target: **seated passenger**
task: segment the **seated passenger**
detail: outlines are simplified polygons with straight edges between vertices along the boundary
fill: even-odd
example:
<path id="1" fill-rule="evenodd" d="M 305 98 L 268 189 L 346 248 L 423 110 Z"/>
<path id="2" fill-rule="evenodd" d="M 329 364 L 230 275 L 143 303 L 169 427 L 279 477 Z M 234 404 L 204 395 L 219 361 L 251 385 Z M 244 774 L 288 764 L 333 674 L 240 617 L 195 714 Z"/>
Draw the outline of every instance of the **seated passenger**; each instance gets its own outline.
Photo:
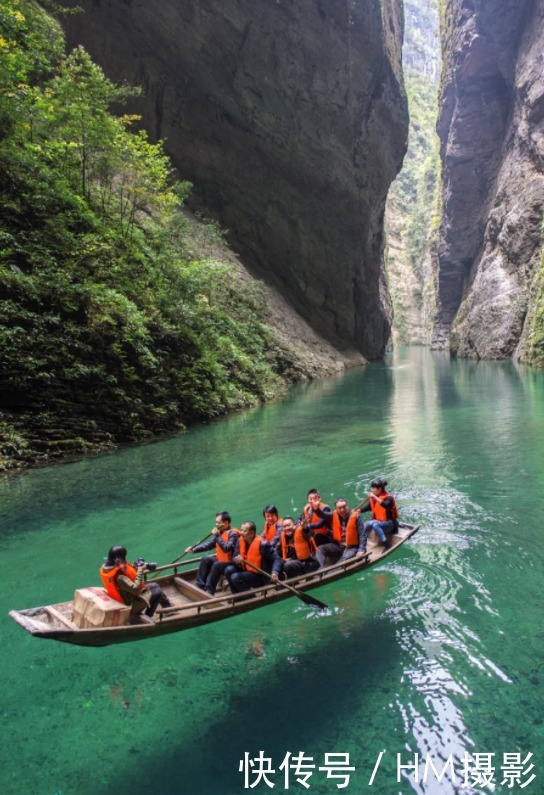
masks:
<path id="1" fill-rule="evenodd" d="M 267 505 L 263 510 L 263 515 L 265 519 L 265 525 L 261 537 L 273 545 L 276 550 L 278 548 L 282 526 L 283 519 L 279 518 L 278 511 L 275 505 Z"/>
<path id="2" fill-rule="evenodd" d="M 196 578 L 196 585 L 211 595 L 215 595 L 216 588 L 221 576 L 232 562 L 233 555 L 239 536 L 238 528 L 231 528 L 231 516 L 226 510 L 217 514 L 215 518 L 215 527 L 212 531 L 213 538 L 200 544 L 187 548 L 185 552 L 199 553 L 215 548 L 215 554 L 203 557 L 200 562 Z"/>
<path id="3" fill-rule="evenodd" d="M 389 548 L 390 544 L 386 538 L 386 534 L 391 534 L 396 532 L 398 527 L 398 510 L 394 496 L 386 493 L 387 480 L 380 478 L 372 481 L 368 507 L 362 508 L 361 513 L 372 511 L 372 519 L 363 523 L 364 551 L 366 550 L 368 536 L 371 530 L 375 530 L 383 547 L 382 554 Z M 362 524 L 362 515 L 359 520 Z"/>
<path id="4" fill-rule="evenodd" d="M 153 616 L 158 605 L 171 608 L 172 604 L 160 586 L 155 582 L 144 583 L 145 564 L 140 565 L 136 568 L 126 561 L 126 548 L 122 546 L 112 546 L 109 551 L 108 556 L 100 570 L 100 575 L 104 586 L 109 596 L 118 601 L 131 606 L 131 616 L 139 615 L 144 612 L 149 617 Z"/>
<path id="5" fill-rule="evenodd" d="M 318 547 L 322 544 L 329 543 L 332 539 L 330 529 L 331 515 L 331 511 L 329 506 L 321 501 L 320 493 L 317 489 L 312 489 L 308 492 L 307 499 L 308 501 L 300 518 L 301 523 L 310 529 L 314 536 L 315 542 Z"/>
<path id="6" fill-rule="evenodd" d="M 282 567 L 282 561 L 271 544 L 256 534 L 256 525 L 252 522 L 246 522 L 241 525 L 240 536 L 234 555 L 233 565 L 229 566 L 225 573 L 228 579 L 232 592 L 237 593 L 260 587 L 267 584 L 270 580 L 277 581 Z M 256 569 L 261 569 L 272 576 L 268 577 Z M 253 563 L 257 568 L 251 568 Z"/>
<path id="7" fill-rule="evenodd" d="M 295 523 L 293 517 L 284 517 L 282 531 L 280 535 L 280 550 L 283 561 L 283 571 L 286 579 L 316 570 L 319 566 L 315 556 L 317 548 L 311 532 L 300 524 L 295 527 Z"/>
<path id="8" fill-rule="evenodd" d="M 362 526 L 358 524 L 359 511 L 351 511 L 347 502 L 344 498 L 338 498 L 335 503 L 335 509 L 332 514 L 332 542 L 321 545 L 318 549 L 316 557 L 321 567 L 355 557 L 362 557 L 366 547 L 366 539 L 364 535 Z"/>

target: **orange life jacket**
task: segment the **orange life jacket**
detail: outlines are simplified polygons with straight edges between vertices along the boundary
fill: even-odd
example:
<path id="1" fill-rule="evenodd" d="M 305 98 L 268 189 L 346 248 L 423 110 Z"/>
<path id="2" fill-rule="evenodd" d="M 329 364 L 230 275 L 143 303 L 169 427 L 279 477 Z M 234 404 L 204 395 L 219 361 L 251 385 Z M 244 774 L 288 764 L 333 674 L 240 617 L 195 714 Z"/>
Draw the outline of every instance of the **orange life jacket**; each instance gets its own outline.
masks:
<path id="1" fill-rule="evenodd" d="M 137 571 L 131 564 L 123 564 L 110 569 L 104 570 L 104 566 L 100 568 L 100 574 L 103 584 L 109 596 L 114 599 L 124 604 L 124 601 L 117 586 L 116 580 L 117 576 L 120 572 L 134 582 L 137 575 Z M 142 589 L 144 586 L 142 582 Z"/>
<path id="2" fill-rule="evenodd" d="M 312 523 L 313 518 L 315 515 L 315 521 L 321 521 L 321 517 L 316 514 L 312 506 L 308 502 L 303 511 L 305 517 L 309 523 Z M 326 524 L 319 528 L 315 531 L 313 531 L 317 533 L 328 534 L 328 528 Z M 320 502 L 318 508 L 322 510 L 329 507 L 326 503 Z"/>
<path id="3" fill-rule="evenodd" d="M 289 542 L 286 537 L 285 530 L 281 534 L 281 541 L 282 559 L 288 560 L 289 547 L 294 546 L 296 558 L 301 561 L 305 560 L 313 554 L 318 549 L 312 536 L 308 539 L 304 537 L 304 533 L 302 528 L 299 524 L 295 529 L 291 542 Z"/>
<path id="4" fill-rule="evenodd" d="M 242 558 L 249 563 L 253 564 L 259 568 L 262 568 L 262 563 L 261 544 L 263 540 L 260 536 L 256 535 L 252 543 L 248 546 L 247 542 L 242 538 L 240 539 L 239 552 Z M 244 562 L 240 567 L 246 570 L 255 572 L 257 571 L 250 566 L 246 566 Z"/>
<path id="5" fill-rule="evenodd" d="M 282 524 L 283 520 L 281 517 L 277 521 L 272 524 L 265 523 L 262 536 L 267 542 L 271 542 L 275 537 L 277 532 L 278 526 Z"/>
<path id="6" fill-rule="evenodd" d="M 340 544 L 345 543 L 347 547 L 359 546 L 359 539 L 357 531 L 357 515 L 352 511 L 345 526 L 345 540 L 342 539 L 342 527 L 339 516 L 336 510 L 332 513 L 332 534 L 335 541 Z"/>
<path id="7" fill-rule="evenodd" d="M 219 562 L 230 563 L 233 556 L 232 551 L 226 553 L 216 542 L 216 557 Z M 239 534 L 238 528 L 231 527 L 226 530 L 221 534 L 221 538 L 225 544 L 228 542 L 229 532 L 234 531 Z"/>
<path id="8" fill-rule="evenodd" d="M 374 520 L 381 521 L 391 521 L 397 519 L 399 515 L 395 499 L 394 497 L 386 492 L 382 492 L 378 497 L 382 500 L 389 496 L 393 501 L 393 505 L 388 509 L 381 505 L 374 496 L 371 497 L 372 517 Z"/>

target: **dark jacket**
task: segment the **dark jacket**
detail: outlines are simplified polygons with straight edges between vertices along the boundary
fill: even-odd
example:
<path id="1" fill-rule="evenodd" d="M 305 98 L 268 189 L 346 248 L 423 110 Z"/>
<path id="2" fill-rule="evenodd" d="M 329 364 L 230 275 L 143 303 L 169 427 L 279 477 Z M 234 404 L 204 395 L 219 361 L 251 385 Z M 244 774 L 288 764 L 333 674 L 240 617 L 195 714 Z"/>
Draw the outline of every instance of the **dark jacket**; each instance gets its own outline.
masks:
<path id="1" fill-rule="evenodd" d="M 216 544 L 225 552 L 234 552 L 239 538 L 238 532 L 232 528 L 228 527 L 228 537 L 227 542 L 224 542 L 220 535 L 218 536 L 214 536 L 207 541 L 193 547 L 193 553 L 205 552 L 214 549 L 215 551 Z"/>
<path id="2" fill-rule="evenodd" d="M 276 572 L 279 574 L 282 569 L 282 559 L 278 554 L 272 545 L 272 544 L 261 539 L 261 545 L 260 549 L 262 561 L 262 569 L 268 573 Z M 239 537 L 234 553 L 234 558 L 240 554 L 240 545 L 241 537 Z M 247 571 L 251 571 L 251 567 L 248 567 Z M 261 538 L 258 534 L 255 538 Z"/>

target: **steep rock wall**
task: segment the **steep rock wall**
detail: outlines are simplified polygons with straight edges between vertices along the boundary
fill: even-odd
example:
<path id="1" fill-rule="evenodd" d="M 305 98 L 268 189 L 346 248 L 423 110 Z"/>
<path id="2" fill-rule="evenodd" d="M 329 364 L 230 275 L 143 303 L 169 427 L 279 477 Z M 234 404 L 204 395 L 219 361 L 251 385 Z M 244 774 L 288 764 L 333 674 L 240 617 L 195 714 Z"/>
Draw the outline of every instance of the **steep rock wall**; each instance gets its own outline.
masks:
<path id="1" fill-rule="evenodd" d="M 445 53 L 439 133 L 441 140 L 443 191 L 443 214 L 439 254 L 438 305 L 433 342 L 434 347 L 450 347 L 453 354 L 479 358 L 502 358 L 519 355 L 524 347 L 524 330 L 532 299 L 532 285 L 540 262 L 542 208 L 544 200 L 544 74 L 542 56 L 544 33 L 544 0 L 449 0 L 443 22 L 443 44 Z"/>
<path id="2" fill-rule="evenodd" d="M 230 242 L 255 274 L 275 286 L 315 328 L 341 348 L 355 348 L 370 360 L 382 356 L 391 330 L 389 312 L 384 298 L 382 264 L 384 206 L 388 189 L 402 162 L 407 136 L 407 114 L 401 74 L 402 0 L 349 0 L 332 4 L 319 0 L 212 0 L 82 0 L 83 13 L 64 20 L 69 45 L 83 44 L 110 78 L 144 86 L 144 96 L 134 104 L 151 136 L 163 139 L 181 175 L 194 183 L 196 198 L 230 230 Z"/>

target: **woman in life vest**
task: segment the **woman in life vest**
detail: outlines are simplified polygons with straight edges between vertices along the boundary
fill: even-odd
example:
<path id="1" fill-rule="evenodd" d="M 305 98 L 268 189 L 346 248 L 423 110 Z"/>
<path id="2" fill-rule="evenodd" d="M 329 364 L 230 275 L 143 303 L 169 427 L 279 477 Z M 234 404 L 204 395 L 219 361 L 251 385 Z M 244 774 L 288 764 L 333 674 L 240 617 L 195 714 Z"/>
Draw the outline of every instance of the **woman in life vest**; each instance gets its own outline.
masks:
<path id="1" fill-rule="evenodd" d="M 263 515 L 265 522 L 261 537 L 273 545 L 276 550 L 278 549 L 282 527 L 283 519 L 279 517 L 277 506 L 271 504 L 266 506 L 263 510 Z"/>
<path id="2" fill-rule="evenodd" d="M 283 571 L 285 578 L 289 579 L 298 575 L 316 570 L 319 566 L 315 556 L 317 549 L 315 542 L 309 530 L 300 524 L 296 526 L 293 517 L 286 517 L 283 521 L 283 528 L 280 537 L 280 550 L 283 563 Z"/>
<path id="3" fill-rule="evenodd" d="M 393 495 L 387 493 L 386 489 L 387 481 L 382 478 L 371 481 L 371 493 L 368 495 L 369 501 L 368 507 L 362 508 L 361 512 L 372 511 L 372 519 L 364 523 L 363 529 L 364 535 L 364 549 L 366 552 L 366 547 L 368 535 L 373 528 L 376 532 L 383 547 L 382 554 L 389 548 L 390 544 L 387 539 L 386 534 L 391 534 L 396 532 L 398 524 L 398 511 L 395 499 Z"/>
<path id="4" fill-rule="evenodd" d="M 126 559 L 127 551 L 124 546 L 117 545 L 111 547 L 103 565 L 100 570 L 100 575 L 104 586 L 109 596 L 118 601 L 131 606 L 131 615 L 138 615 L 144 612 L 147 616 L 152 617 L 159 603 L 162 607 L 171 607 L 172 604 L 160 586 L 156 582 L 144 583 L 145 564 L 135 566 L 128 564 Z"/>
<path id="5" fill-rule="evenodd" d="M 252 522 L 246 522 L 241 525 L 239 542 L 235 551 L 233 565 L 228 567 L 225 572 L 233 593 L 237 593 L 260 587 L 271 581 L 277 581 L 282 567 L 282 562 L 272 545 L 256 534 L 256 525 Z M 271 575 L 270 577 L 263 574 L 256 569 L 261 569 Z"/>

